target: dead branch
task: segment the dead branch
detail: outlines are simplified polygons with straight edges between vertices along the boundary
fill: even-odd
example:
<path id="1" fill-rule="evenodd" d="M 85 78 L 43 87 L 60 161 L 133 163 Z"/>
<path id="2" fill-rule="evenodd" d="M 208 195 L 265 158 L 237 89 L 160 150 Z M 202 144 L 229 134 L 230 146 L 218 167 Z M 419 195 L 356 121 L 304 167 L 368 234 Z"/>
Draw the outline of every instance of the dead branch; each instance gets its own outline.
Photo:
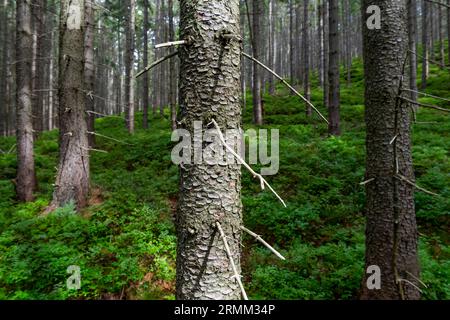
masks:
<path id="1" fill-rule="evenodd" d="M 435 4 L 445 7 L 449 9 L 450 9 L 450 5 L 448 5 L 444 3 L 437 1 L 429 0 L 425 0 L 425 1 Z"/>
<path id="2" fill-rule="evenodd" d="M 216 225 L 222 238 L 222 240 L 224 244 L 226 252 L 230 261 L 231 266 L 234 274 L 234 277 L 238 283 L 239 286 L 244 300 L 248 300 L 248 298 L 242 283 L 240 274 L 238 272 L 231 253 L 225 234 L 219 222 L 216 222 Z"/>
<path id="3" fill-rule="evenodd" d="M 415 55 L 420 58 L 424 59 L 431 63 L 440 67 L 444 69 L 446 69 L 450 70 L 450 68 L 443 64 L 434 60 L 428 58 L 428 59 L 423 56 L 422 55 L 418 53 L 408 49 L 408 53 L 409 52 Z"/>
<path id="4" fill-rule="evenodd" d="M 176 51 L 156 61 L 150 65 L 146 67 L 143 71 L 139 72 L 135 77 L 135 78 L 139 78 L 141 76 L 145 73 L 149 71 L 156 66 L 169 59 L 177 55 L 178 55 L 178 51 Z"/>
<path id="5" fill-rule="evenodd" d="M 426 104 L 414 101 L 410 99 L 404 97 L 400 97 L 400 99 L 401 99 L 412 104 L 414 104 L 422 107 L 439 110 L 439 111 L 450 112 L 450 109 L 448 109 L 440 107 L 434 105 Z"/>
<path id="6" fill-rule="evenodd" d="M 159 44 L 155 46 L 155 49 L 163 48 L 164 47 L 169 47 L 173 46 L 182 45 L 186 43 L 186 41 L 185 40 L 181 40 L 179 41 L 175 41 Z"/>
<path id="7" fill-rule="evenodd" d="M 419 190 L 427 194 L 435 196 L 439 196 L 438 194 L 434 193 L 423 188 L 419 186 L 415 183 L 410 180 L 404 176 L 398 173 L 395 176 L 396 178 L 409 184 Z"/>
<path id="8" fill-rule="evenodd" d="M 448 99 L 437 96 L 422 92 L 409 89 L 403 88 L 402 91 L 414 92 L 415 93 L 425 96 L 430 97 L 441 100 L 445 101 L 450 102 L 450 99 Z"/>
<path id="9" fill-rule="evenodd" d="M 217 123 L 213 118 L 211 122 L 212 123 L 213 123 L 215 127 L 218 132 L 220 141 L 224 145 L 227 150 L 233 154 L 240 163 L 246 167 L 255 178 L 259 178 L 260 179 L 261 187 L 264 191 L 264 185 L 268 185 L 267 186 L 276 196 L 284 206 L 285 207 L 287 207 L 284 201 L 261 175 L 257 173 L 246 163 L 244 159 L 243 159 L 227 144 L 223 135 L 220 128 Z"/>
<path id="10" fill-rule="evenodd" d="M 244 227 L 245 226 L 241 226 L 241 229 L 253 237 L 260 242 L 276 255 L 278 257 L 282 260 L 286 260 L 282 255 L 265 241 L 261 238 L 261 236 Z"/>
<path id="11" fill-rule="evenodd" d="M 110 137 L 94 132 L 87 131 L 88 134 L 93 135 L 94 135 L 105 138 L 106 139 L 110 140 L 127 145 L 134 145 L 120 140 L 118 140 L 114 138 Z"/>
<path id="12" fill-rule="evenodd" d="M 255 62 L 265 69 L 271 73 L 277 78 L 286 86 L 298 96 L 314 110 L 328 125 L 330 123 L 313 104 L 307 99 L 302 95 L 286 81 L 280 76 L 264 64 L 253 57 L 249 55 L 244 52 L 242 52 L 242 56 L 243 55 L 247 58 Z"/>

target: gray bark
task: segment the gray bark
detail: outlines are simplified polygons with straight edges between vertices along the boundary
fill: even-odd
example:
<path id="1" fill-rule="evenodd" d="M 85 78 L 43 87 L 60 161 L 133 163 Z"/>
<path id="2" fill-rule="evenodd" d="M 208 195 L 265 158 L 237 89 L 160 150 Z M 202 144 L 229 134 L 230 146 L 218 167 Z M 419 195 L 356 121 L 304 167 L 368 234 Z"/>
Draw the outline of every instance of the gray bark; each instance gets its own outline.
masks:
<path id="1" fill-rule="evenodd" d="M 401 83 L 403 78 L 407 82 L 408 77 L 402 77 L 408 48 L 406 1 L 382 1 L 364 0 L 362 10 L 365 22 L 368 17 L 364 9 L 375 2 L 380 7 L 383 19 L 381 32 L 370 30 L 363 23 L 365 82 L 365 120 L 367 127 L 366 150 L 366 179 L 376 179 L 366 185 L 366 269 L 372 265 L 376 265 L 381 269 L 382 277 L 381 289 L 371 290 L 367 288 L 366 282 L 370 274 L 365 274 L 363 282 L 362 299 L 420 299 L 420 294 L 418 290 L 406 282 L 398 279 L 405 279 L 419 286 L 416 278 L 420 277 L 417 253 L 417 230 L 414 205 L 414 187 L 395 178 L 397 172 L 414 182 L 411 148 L 409 108 L 397 98 L 401 87 L 408 87 L 409 83 Z M 397 139 L 390 145 L 391 139 L 397 135 Z"/>
<path id="2" fill-rule="evenodd" d="M 65 0 L 61 1 L 60 30 L 59 71 L 59 90 L 58 94 L 59 102 L 59 143 L 60 147 L 59 164 L 52 205 L 58 207 L 74 202 L 78 210 L 86 205 L 89 192 L 89 162 L 87 124 L 85 111 L 84 72 L 84 44 L 85 30 L 83 26 L 84 20 L 84 0 Z M 69 12 L 69 3 L 72 7 Z"/>
<path id="3" fill-rule="evenodd" d="M 417 84 L 417 54 L 413 54 L 417 52 L 416 36 L 417 28 L 417 11 L 416 0 L 407 0 L 408 18 L 408 29 L 409 51 L 410 49 L 409 57 L 409 61 L 410 89 L 414 91 L 418 91 Z M 417 100 L 417 93 L 413 92 L 411 94 L 411 99 L 415 101 Z"/>
<path id="4" fill-rule="evenodd" d="M 429 54 L 428 46 L 429 42 L 428 21 L 428 16 L 429 4 L 426 0 L 422 0 L 422 78 L 421 89 L 425 89 L 427 85 L 427 80 L 429 69 L 429 64 L 428 60 Z"/>
<path id="5" fill-rule="evenodd" d="M 126 125 L 129 133 L 134 134 L 135 109 L 134 92 L 134 60 L 135 38 L 135 0 L 128 0 L 127 5 L 126 39 L 125 68 L 125 89 L 126 111 Z"/>
<path id="6" fill-rule="evenodd" d="M 233 272 L 222 241 L 215 225 L 219 221 L 227 237 L 236 267 L 240 270 L 242 206 L 240 199 L 241 185 L 240 164 L 223 165 L 192 164 L 181 169 L 179 206 L 177 216 L 178 247 L 177 252 L 177 299 L 240 299 L 241 295 L 237 282 L 232 279 Z M 193 121 L 201 121 L 204 129 L 213 118 L 222 129 L 241 129 L 240 78 L 239 74 L 241 57 L 239 4 L 239 0 L 181 0 L 181 39 L 190 39 L 191 43 L 180 48 L 180 104 L 184 127 L 193 135 Z M 230 40 L 221 36 L 226 34 L 233 36 Z"/>
<path id="7" fill-rule="evenodd" d="M 262 97 L 262 71 L 260 67 L 255 63 L 253 65 L 253 120 L 256 125 L 263 125 Z M 253 55 L 255 59 L 260 60 L 262 56 L 261 48 L 263 40 L 261 36 L 262 32 L 261 23 L 262 16 L 264 12 L 263 7 L 264 3 L 258 0 L 252 0 L 253 8 L 253 47 Z"/>
<path id="8" fill-rule="evenodd" d="M 85 21 L 86 25 L 85 40 L 85 91 L 94 93 L 95 74 L 94 57 L 94 39 L 95 31 L 94 33 L 95 22 L 94 9 L 91 1 L 85 1 Z M 87 117 L 87 124 L 89 132 L 95 132 L 95 115 L 88 112 Z M 95 111 L 95 100 L 87 94 L 86 97 L 86 111 Z M 88 136 L 89 146 L 91 147 L 95 147 L 95 135 L 91 134 Z"/>
<path id="9" fill-rule="evenodd" d="M 148 64 L 148 48 L 149 44 L 148 42 L 149 20 L 149 13 L 148 15 L 149 5 L 148 0 L 143 0 L 144 15 L 143 28 L 143 49 L 144 47 L 143 54 L 143 63 L 145 68 Z M 146 129 L 148 128 L 148 108 L 150 103 L 149 98 L 149 76 L 147 72 L 143 76 L 143 128 Z"/>
<path id="10" fill-rule="evenodd" d="M 31 201 L 34 199 L 33 194 L 36 184 L 34 156 L 33 126 L 32 119 L 32 85 L 31 81 L 32 61 L 32 48 L 33 44 L 31 10 L 29 1 L 23 0 L 17 0 L 16 29 L 16 88 L 17 92 L 16 97 L 16 108 L 17 106 L 16 119 L 17 157 L 18 163 L 16 183 L 16 190 L 19 201 Z"/>
<path id="11" fill-rule="evenodd" d="M 303 66 L 304 64 L 303 73 L 303 85 L 305 98 L 309 101 L 311 97 L 310 86 L 310 80 L 309 76 L 310 70 L 310 61 L 309 52 L 310 48 L 309 43 L 309 6 L 309 0 L 304 0 L 303 3 L 304 4 L 303 9 L 303 34 L 302 38 L 303 46 L 302 44 L 303 58 Z M 306 116 L 312 116 L 312 111 L 310 105 L 306 103 L 305 105 L 306 111 Z"/>
<path id="12" fill-rule="evenodd" d="M 338 31 L 339 25 L 339 15 L 338 0 L 330 0 L 329 5 L 329 76 L 329 135 L 340 135 L 340 81 L 339 58 L 339 35 Z"/>

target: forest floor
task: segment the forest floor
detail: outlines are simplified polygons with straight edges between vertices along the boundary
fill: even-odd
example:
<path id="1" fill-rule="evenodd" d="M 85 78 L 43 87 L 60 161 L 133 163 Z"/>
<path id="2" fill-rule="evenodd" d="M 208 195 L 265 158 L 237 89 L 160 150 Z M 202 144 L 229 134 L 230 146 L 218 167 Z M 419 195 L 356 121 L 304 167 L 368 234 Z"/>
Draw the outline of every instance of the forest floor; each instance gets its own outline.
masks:
<path id="1" fill-rule="evenodd" d="M 149 131 L 138 130 L 134 136 L 127 135 L 123 120 L 111 117 L 97 120 L 96 127 L 99 133 L 127 143 L 120 143 L 97 136 L 97 148 L 109 153 L 92 152 L 91 165 L 93 191 L 89 206 L 79 215 L 74 214 L 73 207 L 68 206 L 46 216 L 40 215 L 49 203 L 56 172 L 58 150 L 57 131 L 43 133 L 35 145 L 39 189 L 35 203 L 19 204 L 15 202 L 13 181 L 16 169 L 15 142 L 13 137 L 0 139 L 0 149 L 11 153 L 0 155 L 0 299 L 174 299 L 176 240 L 173 219 L 178 189 L 178 168 L 171 163 L 170 152 L 175 143 L 170 141 L 169 120 L 155 116 L 151 121 Z M 249 173 L 243 171 L 243 192 L 244 220 L 246 227 L 260 234 L 286 257 L 282 262 L 248 236 L 244 238 L 243 279 L 251 299 L 357 299 L 364 269 L 364 187 L 359 184 L 364 180 L 365 164 L 365 134 L 363 92 L 363 74 L 361 61 L 356 61 L 353 67 L 351 84 L 347 86 L 343 78 L 341 98 L 342 137 L 328 138 L 326 125 L 316 117 L 306 118 L 303 103 L 279 85 L 276 96 L 265 96 L 265 128 L 280 129 L 280 171 L 267 179 L 289 205 L 284 209 L 272 193 L 262 190 Z M 450 122 L 447 115 L 433 110 L 420 109 L 417 114 L 418 123 L 413 125 L 413 154 L 417 184 L 440 195 L 434 196 L 416 191 L 416 208 L 420 237 L 421 278 L 428 288 L 423 288 L 423 299 L 450 299 L 450 160 Z M 450 99 L 450 72 L 432 67 L 427 92 Z M 70 264 L 81 267 L 81 290 L 66 290 L 67 268 Z M 245 129 L 251 128 L 251 99 L 249 95 L 244 119 Z M 317 89 L 312 91 L 312 101 L 326 114 L 321 102 L 323 93 Z M 443 105 L 439 100 L 423 97 L 422 102 Z"/>

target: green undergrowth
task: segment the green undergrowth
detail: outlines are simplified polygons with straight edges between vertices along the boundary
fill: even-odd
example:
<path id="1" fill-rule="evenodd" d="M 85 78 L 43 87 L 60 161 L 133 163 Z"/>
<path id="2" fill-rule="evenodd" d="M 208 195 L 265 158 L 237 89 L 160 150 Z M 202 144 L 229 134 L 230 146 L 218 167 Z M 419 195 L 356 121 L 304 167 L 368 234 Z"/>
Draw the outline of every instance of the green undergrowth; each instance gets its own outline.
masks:
<path id="1" fill-rule="evenodd" d="M 174 299 L 176 241 L 173 222 L 178 189 L 178 169 L 170 160 L 171 143 L 168 118 L 153 117 L 150 121 L 150 130 L 139 129 L 134 136 L 128 136 L 121 118 L 97 119 L 96 128 L 101 135 L 115 138 L 122 143 L 97 136 L 97 148 L 108 153 L 93 152 L 91 157 L 92 193 L 89 206 L 78 216 L 70 205 L 47 215 L 42 214 L 50 200 L 56 171 L 58 148 L 56 130 L 42 134 L 35 146 L 37 174 L 39 185 L 35 203 L 19 204 L 14 199 L 14 179 L 17 164 L 11 137 L 0 139 L 0 150 L 13 151 L 0 157 L 0 299 Z M 244 283 L 252 299 L 357 299 L 364 269 L 364 188 L 358 184 L 364 180 L 365 138 L 362 61 L 354 61 L 350 85 L 342 78 L 341 109 L 342 137 L 328 138 L 326 125 L 316 116 L 306 118 L 303 102 L 279 84 L 275 96 L 264 95 L 265 128 L 280 130 L 280 168 L 278 174 L 266 178 L 288 204 L 286 209 L 269 191 L 261 191 L 259 185 L 248 172 L 243 172 L 243 192 L 244 220 L 246 227 L 260 234 L 287 258 L 282 262 L 248 236 L 244 237 L 243 262 Z M 449 230 L 450 200 L 449 122 L 446 114 L 420 108 L 413 129 L 413 153 L 417 184 L 440 195 L 436 196 L 416 192 L 416 206 L 420 235 L 420 257 L 423 280 L 429 288 L 423 288 L 423 299 L 450 299 L 450 247 Z M 447 71 L 432 67 L 427 92 L 450 99 L 450 75 Z M 66 289 L 67 269 L 69 265 L 78 265 L 81 271 L 81 290 Z M 313 78 L 312 102 L 326 115 L 322 102 L 322 94 Z M 255 128 L 251 123 L 251 96 L 248 96 L 244 119 L 244 129 Z M 436 99 L 422 98 L 422 102 L 445 105 Z"/>

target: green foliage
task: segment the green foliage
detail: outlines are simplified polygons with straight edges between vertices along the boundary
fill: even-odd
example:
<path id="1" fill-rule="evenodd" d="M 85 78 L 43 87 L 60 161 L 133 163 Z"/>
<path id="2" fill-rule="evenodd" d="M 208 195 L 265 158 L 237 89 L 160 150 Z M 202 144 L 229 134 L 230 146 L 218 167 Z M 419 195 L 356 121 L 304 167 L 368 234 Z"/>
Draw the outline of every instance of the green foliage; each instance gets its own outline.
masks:
<path id="1" fill-rule="evenodd" d="M 57 131 L 43 133 L 35 145 L 36 164 L 39 187 L 35 203 L 16 204 L 14 182 L 17 166 L 13 138 L 0 138 L 0 149 L 11 153 L 0 155 L 0 299 L 88 299 L 125 297 L 129 299 L 174 299 L 176 241 L 173 223 L 174 205 L 178 190 L 178 169 L 170 160 L 171 143 L 168 118 L 151 118 L 149 131 L 139 130 L 132 137 L 125 131 L 123 119 L 111 118 L 97 119 L 96 129 L 100 134 L 115 138 L 123 143 L 97 136 L 97 148 L 109 153 L 91 153 L 92 193 L 89 207 L 79 214 L 75 214 L 71 205 L 47 215 L 42 214 L 51 198 L 58 156 Z M 245 225 L 277 248 L 288 260 L 280 261 L 251 237 L 245 236 L 242 262 L 245 284 L 252 299 L 353 299 L 358 297 L 364 262 L 364 188 L 358 184 L 365 179 L 365 138 L 362 61 L 354 61 L 350 86 L 342 81 L 341 100 L 342 137 L 327 137 L 327 127 L 315 116 L 307 119 L 304 113 L 304 104 L 297 96 L 290 96 L 285 88 L 278 83 L 276 96 L 265 95 L 265 128 L 280 129 L 280 172 L 266 179 L 286 201 L 288 206 L 284 209 L 275 196 L 266 190 L 261 192 L 259 185 L 247 171 L 242 174 L 242 195 Z M 448 280 L 450 276 L 450 239 L 449 235 L 450 193 L 449 175 L 450 123 L 441 114 L 430 110 L 420 109 L 417 115 L 419 121 L 428 123 L 413 125 L 413 154 L 416 178 L 419 185 L 440 195 L 435 197 L 417 191 L 415 196 L 419 230 L 421 234 L 420 251 L 422 279 L 429 288 L 423 288 L 423 299 L 450 299 Z M 450 78 L 447 72 L 432 67 L 428 92 L 448 98 Z M 66 281 L 69 276 L 66 271 L 71 264 L 81 267 L 81 290 L 67 290 Z M 312 102 L 324 113 L 321 89 L 312 87 Z M 252 128 L 251 96 L 248 95 L 244 121 L 246 128 Z M 441 102 L 427 98 L 423 102 L 437 104 Z M 137 114 L 137 123 L 141 123 L 143 115 Z"/>

